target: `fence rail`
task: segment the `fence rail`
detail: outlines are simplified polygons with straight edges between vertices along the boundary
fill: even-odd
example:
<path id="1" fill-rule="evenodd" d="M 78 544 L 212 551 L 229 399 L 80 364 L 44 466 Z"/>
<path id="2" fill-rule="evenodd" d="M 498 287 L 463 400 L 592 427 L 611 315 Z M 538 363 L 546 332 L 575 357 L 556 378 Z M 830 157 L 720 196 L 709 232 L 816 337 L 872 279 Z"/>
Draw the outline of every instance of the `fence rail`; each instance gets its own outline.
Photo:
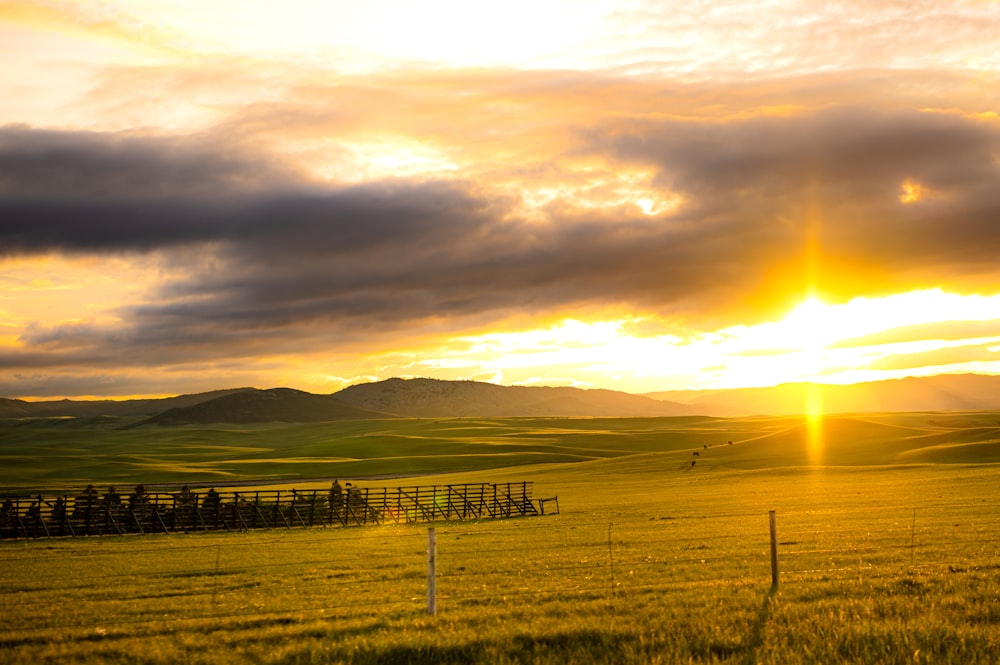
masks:
<path id="1" fill-rule="evenodd" d="M 124 498 L 112 486 L 102 495 L 92 485 L 76 496 L 66 495 L 5 498 L 0 509 L 0 539 L 100 535 L 161 532 L 167 533 L 217 530 L 244 531 L 261 529 L 324 526 L 341 527 L 391 523 L 404 524 L 427 522 L 493 519 L 558 513 L 558 497 L 532 499 L 533 482 L 497 483 L 398 487 L 394 488 L 365 488 L 334 483 L 329 490 L 241 490 L 196 492 L 186 486 L 177 492 L 147 492 L 141 484 Z"/>

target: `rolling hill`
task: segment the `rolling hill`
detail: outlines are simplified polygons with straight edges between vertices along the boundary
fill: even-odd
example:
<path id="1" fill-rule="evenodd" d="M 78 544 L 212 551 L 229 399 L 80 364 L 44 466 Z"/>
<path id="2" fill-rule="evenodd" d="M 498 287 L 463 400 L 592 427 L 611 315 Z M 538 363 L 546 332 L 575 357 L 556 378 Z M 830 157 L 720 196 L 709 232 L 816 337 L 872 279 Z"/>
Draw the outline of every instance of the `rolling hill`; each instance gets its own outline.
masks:
<path id="1" fill-rule="evenodd" d="M 221 423 L 243 424 L 277 422 L 290 423 L 300 423 L 393 418 L 395 416 L 352 406 L 332 396 L 312 394 L 287 388 L 277 388 L 266 390 L 254 389 L 236 392 L 192 405 L 170 409 L 148 419 L 135 423 L 132 427 L 151 425 L 167 426 Z"/>
<path id="2" fill-rule="evenodd" d="M 92 419 L 97 418 L 144 418 L 143 424 L 174 424 L 274 422 L 318 422 L 329 420 L 398 417 L 435 418 L 458 417 L 625 417 L 786 415 L 803 413 L 807 392 L 817 390 L 826 413 L 954 412 L 1000 410 L 1000 376 L 970 375 L 949 375 L 858 384 L 851 386 L 814 386 L 807 384 L 733 390 L 660 392 L 638 395 L 609 390 L 562 387 L 504 386 L 483 382 L 396 378 L 351 386 L 331 395 L 319 395 L 283 388 L 264 390 L 240 388 L 158 399 L 72 401 L 66 400 L 33 402 L 0 398 L 0 419 L 15 420 L 54 418 Z"/>
<path id="3" fill-rule="evenodd" d="M 18 399 L 0 398 L 0 419 L 74 417 L 78 418 L 111 416 L 122 417 L 152 416 L 173 408 L 181 408 L 195 405 L 229 395 L 254 390 L 251 388 L 237 388 L 165 398 L 122 400 L 66 400 L 30 402 Z"/>
<path id="4" fill-rule="evenodd" d="M 378 382 L 354 385 L 334 394 L 338 399 L 357 407 L 408 417 L 573 417 L 581 416 L 636 417 L 690 415 L 691 410 L 679 404 L 611 390 L 587 390 L 569 387 L 541 387 L 507 386 L 471 381 L 447 381 L 431 379 L 395 379 Z"/>
<path id="5" fill-rule="evenodd" d="M 521 387 L 466 381 L 446 381 L 427 379 L 391 379 L 380 382 L 355 385 L 332 395 L 319 395 L 286 388 L 264 390 L 243 388 L 164 399 L 30 402 L 15 400 L 0 400 L 0 418 L 13 419 L 47 418 L 148 417 L 129 426 L 224 423 L 309 422 L 407 417 L 427 418 L 464 417 L 646 417 L 685 415 L 691 410 L 675 403 L 609 390 L 587 390 L 565 387 Z"/>
<path id="6" fill-rule="evenodd" d="M 810 391 L 817 391 L 825 413 L 849 413 L 1000 410 L 1000 376 L 964 374 L 890 380 L 849 385 L 787 384 L 772 387 L 725 390 L 647 392 L 646 397 L 668 400 L 683 404 L 693 413 L 727 417 L 760 414 L 789 414 L 802 413 Z"/>

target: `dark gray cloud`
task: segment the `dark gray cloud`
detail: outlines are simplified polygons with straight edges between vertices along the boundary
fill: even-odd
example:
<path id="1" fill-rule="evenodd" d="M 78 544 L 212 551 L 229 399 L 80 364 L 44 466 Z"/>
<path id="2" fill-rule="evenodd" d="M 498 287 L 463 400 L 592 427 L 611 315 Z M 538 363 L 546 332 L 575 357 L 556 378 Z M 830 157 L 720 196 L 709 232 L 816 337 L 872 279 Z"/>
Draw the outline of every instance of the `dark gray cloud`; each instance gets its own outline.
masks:
<path id="1" fill-rule="evenodd" d="M 203 200 L 237 196 L 260 188 L 286 185 L 298 177 L 294 170 L 273 159 L 261 159 L 232 141 L 223 142 L 210 134 L 180 136 L 145 136 L 127 132 L 115 133 L 79 132 L 35 129 L 17 125 L 0 128 L 0 193 L 5 197 L 77 202 L 112 200 L 116 202 L 169 199 L 175 197 Z"/>
<path id="2" fill-rule="evenodd" d="M 645 122 L 604 126 L 588 137 L 595 151 L 611 154 L 623 161 L 655 166 L 659 185 L 686 196 L 690 204 L 676 221 L 740 235 L 773 236 L 778 243 L 798 236 L 801 242 L 814 233 L 823 254 L 879 265 L 885 269 L 945 282 L 962 274 L 995 277 L 995 257 L 1000 247 L 1000 164 L 1000 130 L 995 122 L 973 120 L 958 115 L 910 112 L 888 113 L 852 108 L 830 110 L 809 116 L 777 117 L 725 122 Z M 900 202 L 901 185 L 909 179 L 926 189 L 922 200 L 908 206 Z M 748 244 L 749 255 L 761 245 Z"/>
<path id="3" fill-rule="evenodd" d="M 753 320 L 760 292 L 800 292 L 806 285 L 776 281 L 773 265 L 800 260 L 811 233 L 819 235 L 823 251 L 844 261 L 882 265 L 915 288 L 961 280 L 995 280 L 995 258 L 1000 250 L 1000 132 L 995 125 L 954 115 L 836 109 L 809 115 L 714 122 L 625 120 L 601 124 L 579 135 L 584 151 L 657 170 L 656 185 L 686 198 L 677 213 L 655 218 L 620 211 L 613 216 L 554 206 L 547 224 L 517 219 L 511 201 L 493 197 L 471 181 L 390 181 L 340 188 L 318 187 L 273 158 L 206 136 L 183 139 L 36 131 L 17 127 L 0 130 L 0 254 L 166 252 L 187 266 L 184 276 L 159 284 L 156 300 L 120 312 L 124 322 L 111 328 L 59 327 L 25 334 L 32 351 L 0 357 L 0 368 L 79 362 L 110 367 L 122 361 L 153 365 L 207 357 L 313 349 L 402 334 L 443 319 L 484 321 L 514 313 L 548 312 L 560 307 L 634 306 L 670 314 Z M 921 183 L 930 194 L 918 203 L 903 206 L 898 199 L 905 178 Z M 839 274 L 822 276 L 834 292 Z"/>
<path id="4" fill-rule="evenodd" d="M 172 138 L 79 132 L 35 130 L 23 127 L 0 128 L 0 255 L 51 251 L 92 252 L 147 250 L 227 238 L 261 187 L 288 187 L 295 177 L 292 171 L 276 163 L 256 159 L 235 145 L 223 145 L 207 136 Z"/>
<path id="5" fill-rule="evenodd" d="M 178 150 L 174 141 L 164 141 L 164 151 L 187 155 L 192 163 L 173 162 L 175 169 L 202 169 L 189 194 L 176 182 L 167 198 L 132 185 L 159 178 L 164 160 L 152 157 L 149 173 L 141 174 L 142 158 L 122 155 L 155 153 L 148 138 L 129 148 L 116 136 L 116 150 L 94 149 L 88 161 L 78 146 L 96 141 L 62 134 L 72 150 L 43 149 L 61 164 L 59 181 L 73 184 L 46 197 L 20 195 L 22 191 L 41 193 L 42 187 L 19 187 L 18 179 L 33 180 L 46 172 L 40 157 L 31 154 L 29 169 L 17 169 L 15 156 L 4 154 L 6 193 L 0 204 L 0 245 L 7 254 L 58 251 L 95 253 L 184 247 L 212 254 L 188 279 L 163 285 L 164 304 L 152 304 L 130 312 L 131 318 L 158 328 L 169 321 L 196 324 L 205 320 L 243 326 L 276 326 L 305 320 L 361 317 L 382 323 L 521 306 L 539 307 L 594 298 L 629 298 L 628 289 L 647 290 L 643 280 L 663 273 L 663 258 L 690 243 L 684 231 L 671 231 L 657 220 L 637 219 L 625 224 L 608 224 L 603 219 L 573 220 L 567 224 L 535 224 L 511 219 L 509 201 L 484 199 L 464 183 L 394 182 L 327 190 L 288 180 L 235 191 L 224 185 L 243 170 L 236 160 L 215 160 L 217 168 L 206 167 L 198 150 Z M 123 163 L 128 164 L 131 179 L 115 194 Z M 222 181 L 215 199 L 202 195 L 212 181 Z M 41 144 L 59 143 L 49 133 L 41 132 Z M 83 183 L 63 171 L 73 166 Z"/>

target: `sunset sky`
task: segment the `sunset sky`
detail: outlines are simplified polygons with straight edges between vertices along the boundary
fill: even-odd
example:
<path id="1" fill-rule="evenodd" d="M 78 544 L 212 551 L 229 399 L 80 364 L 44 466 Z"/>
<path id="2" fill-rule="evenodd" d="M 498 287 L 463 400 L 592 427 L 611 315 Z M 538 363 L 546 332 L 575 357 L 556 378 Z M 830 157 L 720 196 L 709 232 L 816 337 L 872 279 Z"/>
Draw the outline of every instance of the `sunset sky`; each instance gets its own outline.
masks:
<path id="1" fill-rule="evenodd" d="M 328 394 L 354 383 L 403 376 L 607 388 L 632 392 L 772 385 L 803 380 L 842 383 L 959 372 L 1000 373 L 1000 1 L 617 1 L 322 0 L 0 0 L 0 396 L 36 399 L 168 395 L 242 386 L 287 387 Z"/>

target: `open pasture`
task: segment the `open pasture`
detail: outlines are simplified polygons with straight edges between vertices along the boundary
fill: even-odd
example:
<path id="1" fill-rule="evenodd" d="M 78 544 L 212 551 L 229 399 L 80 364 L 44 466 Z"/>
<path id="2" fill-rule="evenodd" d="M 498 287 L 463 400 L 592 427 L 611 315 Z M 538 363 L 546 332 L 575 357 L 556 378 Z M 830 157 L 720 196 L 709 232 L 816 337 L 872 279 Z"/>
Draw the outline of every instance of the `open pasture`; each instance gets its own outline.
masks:
<path id="1" fill-rule="evenodd" d="M 511 418 L 493 419 L 456 418 L 452 419 L 403 419 L 289 425 L 188 427 L 121 429 L 122 422 L 102 420 L 94 426 L 65 419 L 42 421 L 9 421 L 0 428 L 0 451 L 5 463 L 0 474 L 0 487 L 25 487 L 70 488 L 93 483 L 183 483 L 200 484 L 304 478 L 356 478 L 450 473 L 545 463 L 574 463 L 642 453 L 684 450 L 722 441 L 727 434 L 758 435 L 780 425 L 752 422 L 745 431 L 734 430 L 731 421 L 703 418 L 600 419 Z"/>
<path id="2" fill-rule="evenodd" d="M 0 490 L 81 489 L 88 484 L 200 485 L 309 479 L 417 476 L 545 464 L 579 464 L 649 453 L 662 454 L 661 463 L 685 471 L 698 451 L 698 471 L 809 466 L 859 466 L 927 463 L 1000 463 L 1000 413 L 880 414 L 828 417 L 818 430 L 801 417 L 702 418 L 494 418 L 412 419 L 253 426 L 121 428 L 130 422 L 124 419 L 81 420 L 63 419 L 0 422 Z M 819 446 L 809 438 L 819 433 Z"/>
<path id="3" fill-rule="evenodd" d="M 345 529 L 259 530 L 245 533 L 37 540 L 0 544 L 0 589 L 6 598 L 0 618 L 0 661 L 14 663 L 66 662 L 177 663 L 826 663 L 992 663 L 1000 649 L 1000 468 L 991 463 L 904 464 L 899 456 L 933 446 L 991 441 L 981 415 L 971 428 L 931 424 L 913 415 L 869 429 L 913 438 L 908 448 L 886 440 L 885 464 L 870 450 L 855 464 L 808 466 L 776 462 L 808 458 L 795 447 L 809 443 L 798 419 L 686 422 L 690 437 L 669 438 L 670 420 L 624 420 L 618 433 L 608 421 L 565 421 L 544 427 L 522 421 L 510 438 L 538 437 L 541 452 L 558 443 L 557 424 L 574 450 L 609 451 L 574 464 L 553 460 L 434 476 L 434 483 L 533 481 L 539 492 L 560 495 L 561 514 L 527 519 L 437 525 L 437 616 L 427 615 L 427 527 L 399 525 Z M 825 459 L 846 459 L 859 427 L 869 419 L 834 420 L 825 431 Z M 412 423 L 413 433 L 447 425 L 471 438 L 477 430 L 502 439 L 503 428 L 495 422 Z M 777 510 L 781 584 L 771 590 L 767 511 Z M 781 456 L 764 465 L 766 446 Z M 264 432 L 255 432 L 258 447 L 267 447 Z M 370 486 L 393 484 L 386 479 L 364 481 Z"/>

